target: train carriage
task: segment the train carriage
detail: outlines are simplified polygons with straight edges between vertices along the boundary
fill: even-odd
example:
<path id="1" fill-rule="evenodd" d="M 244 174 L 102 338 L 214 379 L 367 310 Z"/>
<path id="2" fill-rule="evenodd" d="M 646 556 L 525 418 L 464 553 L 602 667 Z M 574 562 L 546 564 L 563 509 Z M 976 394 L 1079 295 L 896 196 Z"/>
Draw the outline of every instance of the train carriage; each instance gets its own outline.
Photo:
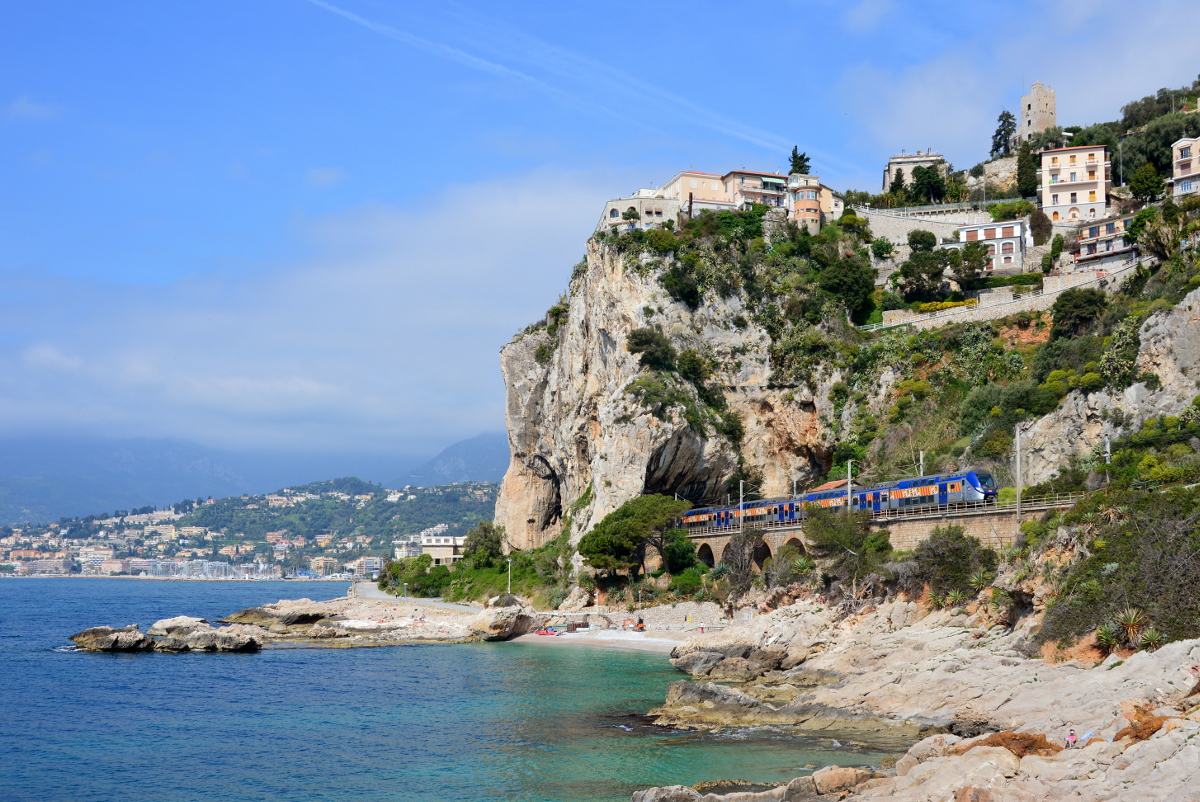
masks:
<path id="1" fill-rule="evenodd" d="M 809 493 L 793 498 L 776 498 L 751 501 L 740 505 L 696 508 L 683 515 L 683 526 L 689 531 L 704 531 L 742 528 L 746 526 L 767 527 L 785 525 L 803 519 L 805 509 L 818 506 L 833 509 L 844 509 L 849 501 L 851 509 L 864 511 L 874 515 L 962 504 L 995 503 L 998 490 L 994 478 L 987 472 L 969 470 L 897 480 L 866 486 L 851 486 L 849 498 L 845 490 L 830 490 Z"/>

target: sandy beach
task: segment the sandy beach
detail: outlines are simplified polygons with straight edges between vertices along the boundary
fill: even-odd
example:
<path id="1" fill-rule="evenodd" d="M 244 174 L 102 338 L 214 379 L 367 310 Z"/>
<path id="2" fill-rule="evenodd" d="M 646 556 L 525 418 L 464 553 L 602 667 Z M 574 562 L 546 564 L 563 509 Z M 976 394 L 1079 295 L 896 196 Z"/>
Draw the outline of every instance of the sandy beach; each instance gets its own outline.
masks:
<path id="1" fill-rule="evenodd" d="M 669 654 L 676 645 L 690 637 L 690 633 L 674 631 L 649 631 L 642 633 L 620 630 L 593 629 L 574 633 L 564 633 L 554 636 L 527 634 L 514 638 L 512 642 L 535 643 L 548 646 L 559 646 L 570 645 L 646 651 Z"/>

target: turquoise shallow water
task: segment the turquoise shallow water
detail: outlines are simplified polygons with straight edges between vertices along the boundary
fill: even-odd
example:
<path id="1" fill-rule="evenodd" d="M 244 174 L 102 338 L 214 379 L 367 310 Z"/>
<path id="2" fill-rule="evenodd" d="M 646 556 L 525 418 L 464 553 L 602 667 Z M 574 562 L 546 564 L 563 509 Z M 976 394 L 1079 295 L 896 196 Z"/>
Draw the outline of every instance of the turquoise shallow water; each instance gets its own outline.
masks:
<path id="1" fill-rule="evenodd" d="M 254 655 L 90 655 L 57 651 L 69 634 L 95 624 L 146 626 L 160 618 L 189 613 L 214 620 L 243 607 L 303 595 L 319 598 L 340 595 L 342 585 L 282 583 L 189 583 L 73 579 L 0 581 L 0 756 L 0 796 L 9 800 L 403 800 L 626 800 L 636 788 L 723 778 L 769 781 L 790 779 L 825 764 L 878 765 L 882 751 L 763 729 L 711 734 L 675 733 L 648 726 L 636 715 L 662 702 L 668 681 L 681 678 L 662 655 L 592 648 L 515 644 L 491 644 L 339 650 L 302 649 L 270 650 Z"/>

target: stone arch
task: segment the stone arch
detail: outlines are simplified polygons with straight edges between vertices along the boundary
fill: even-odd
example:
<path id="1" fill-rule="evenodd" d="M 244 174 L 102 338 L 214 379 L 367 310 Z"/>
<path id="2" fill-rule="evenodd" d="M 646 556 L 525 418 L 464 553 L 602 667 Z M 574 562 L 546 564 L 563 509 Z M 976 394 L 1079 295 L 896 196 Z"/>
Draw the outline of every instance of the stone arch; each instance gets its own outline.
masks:
<path id="1" fill-rule="evenodd" d="M 1076 221 L 1080 219 L 1080 212 L 1078 208 L 1073 207 L 1069 210 L 1068 215 L 1068 220 L 1072 221 Z"/>
<path id="2" fill-rule="evenodd" d="M 794 547 L 800 550 L 803 554 L 807 555 L 808 551 L 806 546 L 800 538 L 792 537 L 787 540 L 784 544 L 785 547 L 788 546 Z"/>
<path id="3" fill-rule="evenodd" d="M 614 208 L 610 210 L 609 217 L 612 218 L 616 218 L 620 216 L 619 209 Z"/>
<path id="4" fill-rule="evenodd" d="M 766 542 L 762 542 L 755 549 L 752 555 L 753 566 L 756 570 L 761 571 L 766 561 L 771 558 L 772 554 L 770 547 Z"/>
<path id="5" fill-rule="evenodd" d="M 697 550 L 697 559 L 701 562 L 710 567 L 714 567 L 715 563 L 713 550 L 708 543 L 702 543 Z"/>

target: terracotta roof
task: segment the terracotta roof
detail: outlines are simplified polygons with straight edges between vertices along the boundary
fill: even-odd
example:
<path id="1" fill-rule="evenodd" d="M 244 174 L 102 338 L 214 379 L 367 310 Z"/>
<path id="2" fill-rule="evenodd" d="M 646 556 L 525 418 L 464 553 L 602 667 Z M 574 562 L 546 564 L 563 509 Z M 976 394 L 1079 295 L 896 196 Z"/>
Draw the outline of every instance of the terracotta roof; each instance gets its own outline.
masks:
<path id="1" fill-rule="evenodd" d="M 815 488 L 811 488 L 808 492 L 822 492 L 839 488 L 844 488 L 847 480 L 843 479 L 827 482 Z"/>

